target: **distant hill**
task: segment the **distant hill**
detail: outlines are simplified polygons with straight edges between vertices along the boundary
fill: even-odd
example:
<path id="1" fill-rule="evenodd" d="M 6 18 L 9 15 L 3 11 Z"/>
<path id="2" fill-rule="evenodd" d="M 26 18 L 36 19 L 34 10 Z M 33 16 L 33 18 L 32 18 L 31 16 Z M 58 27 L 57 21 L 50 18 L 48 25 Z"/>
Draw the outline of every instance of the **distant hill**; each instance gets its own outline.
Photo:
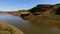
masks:
<path id="1" fill-rule="evenodd" d="M 40 4 L 36 6 L 29 10 L 29 12 L 33 13 L 34 14 L 42 13 L 47 12 L 48 12 L 48 14 L 52 13 L 53 11 L 55 13 L 56 11 L 56 14 L 60 14 L 59 12 L 58 12 L 60 8 L 60 4 L 51 5 L 49 4 Z"/>
<path id="2" fill-rule="evenodd" d="M 53 5 L 47 4 L 40 4 L 36 6 L 29 10 L 31 13 L 40 12 L 45 12 L 45 11 L 50 9 L 54 7 Z"/>
<path id="3" fill-rule="evenodd" d="M 39 4 L 34 7 L 32 7 L 32 8 L 28 10 L 23 10 L 13 11 L 9 12 L 11 11 L 0 11 L 0 13 L 6 14 L 6 13 L 19 16 L 22 14 L 32 13 L 34 15 L 38 15 L 42 14 L 45 15 L 56 14 L 60 14 L 60 10 L 59 12 L 60 7 L 60 3 L 52 5 L 50 4 Z"/>
<path id="4" fill-rule="evenodd" d="M 30 21 L 32 23 L 43 23 L 47 24 L 51 23 L 52 24 L 59 23 L 60 25 L 60 4 L 56 4 L 52 5 L 48 4 L 40 4 L 28 10 L 29 14 L 25 13 L 27 14 L 22 14 L 19 16 L 26 20 Z M 22 10 L 22 12 L 23 12 L 23 11 Z"/>
<path id="5" fill-rule="evenodd" d="M 34 7 L 30 8 L 32 9 L 26 10 L 20 10 L 11 12 L 7 12 L 8 14 L 12 14 L 13 16 L 17 16 L 22 18 L 23 19 L 30 21 L 32 23 L 54 23 L 52 24 L 56 23 L 60 23 L 60 3 L 58 4 L 53 4 L 55 5 L 47 4 L 39 4 Z M 0 11 L 0 13 L 1 13 L 1 12 Z M 3 13 L 3 12 L 2 11 L 2 13 Z M 5 13 L 5 12 L 4 11 L 4 13 Z"/>

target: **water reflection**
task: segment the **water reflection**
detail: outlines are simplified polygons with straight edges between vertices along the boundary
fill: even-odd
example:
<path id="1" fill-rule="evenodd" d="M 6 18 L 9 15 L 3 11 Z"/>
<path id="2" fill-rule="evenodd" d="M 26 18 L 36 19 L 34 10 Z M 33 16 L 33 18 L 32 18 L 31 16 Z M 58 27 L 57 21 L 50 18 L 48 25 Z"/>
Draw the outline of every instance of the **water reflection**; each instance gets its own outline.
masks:
<path id="1" fill-rule="evenodd" d="M 0 21 L 4 21 L 14 26 L 15 26 L 20 29 L 26 34 L 60 34 L 60 30 L 55 26 L 51 26 L 51 28 L 50 28 L 46 25 L 43 24 L 43 27 L 42 25 L 32 24 L 28 21 L 24 20 L 19 17 L 14 16 L 7 14 L 0 14 Z"/>

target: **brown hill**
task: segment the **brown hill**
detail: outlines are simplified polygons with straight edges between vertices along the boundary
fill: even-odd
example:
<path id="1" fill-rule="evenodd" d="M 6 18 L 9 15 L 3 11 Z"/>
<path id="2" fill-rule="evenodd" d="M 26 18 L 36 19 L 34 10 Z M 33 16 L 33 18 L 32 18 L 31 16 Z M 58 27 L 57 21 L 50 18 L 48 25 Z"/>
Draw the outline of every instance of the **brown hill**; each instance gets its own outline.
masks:
<path id="1" fill-rule="evenodd" d="M 50 9 L 54 7 L 53 5 L 47 4 L 41 4 L 37 5 L 36 7 L 34 7 L 28 11 L 32 12 L 30 13 L 39 12 L 45 12 L 45 11 Z"/>
<path id="2" fill-rule="evenodd" d="M 30 13 L 31 11 L 31 13 L 36 15 L 37 13 L 37 15 L 42 13 L 43 14 L 47 14 L 45 13 L 49 14 L 56 13 L 56 14 L 60 12 L 58 12 L 60 8 L 59 9 L 60 5 L 60 4 L 56 4 L 52 5 L 48 4 L 40 4 L 36 6 L 29 10 Z"/>
<path id="3" fill-rule="evenodd" d="M 20 17 L 21 15 L 23 19 L 26 19 L 33 23 L 56 23 L 58 22 L 59 23 L 60 18 L 59 20 L 60 15 L 59 17 L 60 13 L 60 4 L 56 4 L 52 5 L 48 4 L 40 4 L 36 6 L 31 9 L 29 9 L 29 13 L 30 11 L 29 16 L 26 12 L 26 14 L 21 14 Z M 56 21 L 57 22 L 55 22 L 55 21 Z"/>

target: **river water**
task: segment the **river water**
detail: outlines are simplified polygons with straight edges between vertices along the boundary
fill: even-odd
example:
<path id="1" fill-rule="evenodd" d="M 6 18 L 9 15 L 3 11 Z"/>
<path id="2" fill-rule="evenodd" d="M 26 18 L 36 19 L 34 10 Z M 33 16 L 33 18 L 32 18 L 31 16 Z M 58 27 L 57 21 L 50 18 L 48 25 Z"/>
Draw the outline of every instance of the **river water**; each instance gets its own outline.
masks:
<path id="1" fill-rule="evenodd" d="M 16 27 L 24 32 L 24 34 L 60 34 L 60 29 L 59 29 L 55 26 L 53 26 L 50 28 L 43 25 L 44 26 L 39 26 L 35 24 L 33 24 L 26 20 L 23 20 L 22 18 L 14 16 L 7 14 L 0 14 L 0 21 L 3 21 L 8 23 Z"/>

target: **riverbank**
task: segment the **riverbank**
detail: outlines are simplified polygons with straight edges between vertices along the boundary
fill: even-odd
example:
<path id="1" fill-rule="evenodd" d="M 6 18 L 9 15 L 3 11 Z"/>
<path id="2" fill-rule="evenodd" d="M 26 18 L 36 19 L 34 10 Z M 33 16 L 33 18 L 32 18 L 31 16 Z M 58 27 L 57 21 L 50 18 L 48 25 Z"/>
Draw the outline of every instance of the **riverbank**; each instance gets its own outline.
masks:
<path id="1" fill-rule="evenodd" d="M 0 21 L 0 34 L 23 34 L 23 32 L 19 29 L 7 23 L 3 22 Z"/>

